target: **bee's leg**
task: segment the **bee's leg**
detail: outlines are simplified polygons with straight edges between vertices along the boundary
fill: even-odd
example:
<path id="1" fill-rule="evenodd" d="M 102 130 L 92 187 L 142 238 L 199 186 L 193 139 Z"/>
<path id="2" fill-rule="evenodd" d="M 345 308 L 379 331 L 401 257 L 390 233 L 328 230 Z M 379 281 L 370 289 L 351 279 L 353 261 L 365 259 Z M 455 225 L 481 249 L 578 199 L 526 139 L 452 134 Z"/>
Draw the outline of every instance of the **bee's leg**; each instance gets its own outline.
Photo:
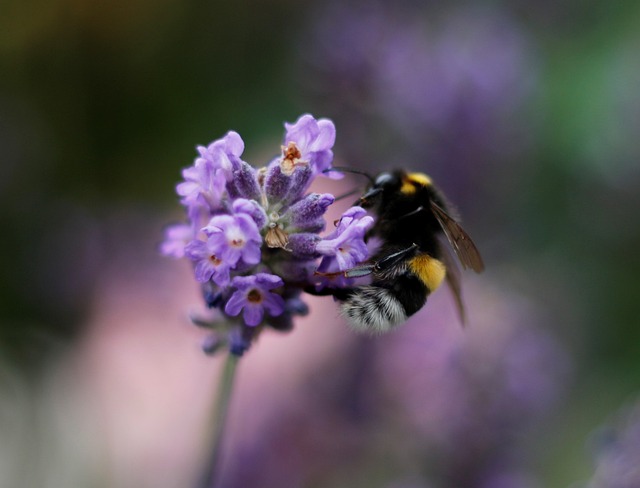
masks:
<path id="1" fill-rule="evenodd" d="M 329 277 L 329 278 L 333 277 L 342 276 L 349 278 L 362 277 L 367 276 L 376 270 L 376 263 L 369 264 L 365 264 L 353 267 L 348 269 L 335 272 L 325 272 L 315 271 L 314 274 L 318 276 Z"/>
<path id="2" fill-rule="evenodd" d="M 417 214 L 421 212 L 425 209 L 423 206 L 419 206 L 414 210 L 406 214 L 399 217 L 399 219 L 403 219 Z"/>
<path id="3" fill-rule="evenodd" d="M 373 265 L 376 271 L 382 271 L 392 267 L 402 261 L 410 258 L 414 256 L 418 249 L 418 245 L 414 243 L 409 247 L 393 253 L 371 264 Z"/>
<path id="4" fill-rule="evenodd" d="M 377 261 L 360 265 L 344 270 L 328 273 L 316 271 L 314 274 L 319 276 L 332 277 L 343 276 L 347 278 L 355 278 L 367 276 L 377 271 L 382 271 L 392 267 L 398 263 L 410 258 L 418 251 L 418 245 L 414 243 L 409 247 L 393 253 Z"/>

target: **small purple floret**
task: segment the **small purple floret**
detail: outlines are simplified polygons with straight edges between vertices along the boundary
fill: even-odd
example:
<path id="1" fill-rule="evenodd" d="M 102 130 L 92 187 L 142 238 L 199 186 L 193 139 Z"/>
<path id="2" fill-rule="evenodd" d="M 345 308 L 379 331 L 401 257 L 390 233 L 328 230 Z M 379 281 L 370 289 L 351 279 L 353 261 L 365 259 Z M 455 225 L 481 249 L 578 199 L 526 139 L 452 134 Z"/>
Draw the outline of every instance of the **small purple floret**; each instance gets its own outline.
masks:
<path id="1" fill-rule="evenodd" d="M 300 151 L 302 161 L 307 161 L 313 169 L 315 175 L 324 173 L 322 172 L 330 167 L 333 157 L 332 148 L 335 142 L 336 131 L 333 122 L 327 119 L 321 119 L 317 120 L 308 114 L 303 115 L 293 124 L 285 123 L 286 132 L 284 141 L 285 145 L 294 142 Z M 341 173 L 333 172 L 325 173 L 325 175 L 335 179 L 342 177 Z"/>
<path id="2" fill-rule="evenodd" d="M 195 265 L 195 277 L 198 282 L 205 283 L 212 280 L 220 286 L 225 286 L 229 283 L 230 277 L 230 267 L 229 263 L 222 259 L 216 253 L 216 248 L 212 243 L 210 238 L 206 242 L 195 240 L 191 241 L 185 248 L 185 255 L 191 259 Z"/>
<path id="3" fill-rule="evenodd" d="M 335 260 L 339 270 L 344 270 L 355 266 L 366 259 L 368 255 L 368 251 L 364 239 L 366 232 L 370 229 L 373 224 L 373 218 L 369 216 L 365 215 L 366 211 L 360 207 L 351 207 L 342 217 L 335 231 L 317 244 L 316 251 L 326 257 L 322 260 Z M 328 263 L 325 262 L 324 266 L 329 267 Z"/>
<path id="4" fill-rule="evenodd" d="M 232 316 L 237 316 L 242 310 L 245 323 L 250 326 L 256 326 L 262 321 L 265 309 L 272 316 L 279 316 L 284 310 L 284 299 L 279 295 L 270 292 L 270 290 L 284 286 L 283 280 L 279 277 L 274 275 L 263 273 L 259 273 L 253 276 L 235 277 L 230 284 L 237 289 L 228 301 L 225 307 L 225 312 Z"/>
<path id="5" fill-rule="evenodd" d="M 241 259 L 247 264 L 256 264 L 261 260 L 260 245 L 262 240 L 256 223 L 250 216 L 244 213 L 238 213 L 234 215 L 218 215 L 212 218 L 207 226 L 202 229 L 209 236 L 208 243 L 213 253 L 231 266 L 235 266 Z"/>
<path id="6" fill-rule="evenodd" d="M 244 150 L 244 143 L 239 134 L 233 131 L 229 131 L 224 137 L 215 141 L 206 147 L 202 146 L 197 147 L 200 154 L 200 158 L 196 159 L 196 165 L 203 163 L 215 169 L 221 169 L 228 180 L 232 179 L 232 172 L 240 167 L 240 157 Z"/>

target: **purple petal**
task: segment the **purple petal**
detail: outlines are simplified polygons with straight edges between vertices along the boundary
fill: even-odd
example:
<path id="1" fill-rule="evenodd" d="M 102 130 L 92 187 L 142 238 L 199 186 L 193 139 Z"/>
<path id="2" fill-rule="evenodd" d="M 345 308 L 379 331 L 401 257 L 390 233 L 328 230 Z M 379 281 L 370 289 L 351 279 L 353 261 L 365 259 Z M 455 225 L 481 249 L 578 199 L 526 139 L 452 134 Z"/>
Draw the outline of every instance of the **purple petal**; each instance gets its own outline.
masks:
<path id="1" fill-rule="evenodd" d="M 244 306 L 247 302 L 246 295 L 243 290 L 239 290 L 234 292 L 227 302 L 225 306 L 225 313 L 231 316 L 237 316 L 241 311 Z"/>
<path id="2" fill-rule="evenodd" d="M 186 245 L 184 251 L 186 256 L 195 261 L 201 259 L 210 255 L 209 251 L 205 242 L 198 240 L 193 240 Z"/>
<path id="3" fill-rule="evenodd" d="M 216 215 L 210 219 L 209 223 L 202 229 L 208 236 L 219 236 L 223 234 L 225 229 L 234 224 L 234 219 L 229 215 Z"/>
<path id="4" fill-rule="evenodd" d="M 256 284 L 256 276 L 251 275 L 249 276 L 238 276 L 233 278 L 231 285 L 239 290 L 244 291 L 255 286 Z"/>
<path id="5" fill-rule="evenodd" d="M 244 151 L 245 145 L 241 137 L 237 132 L 233 131 L 229 131 L 224 138 L 227 151 L 231 154 L 240 157 Z"/>
<path id="6" fill-rule="evenodd" d="M 340 179 L 344 177 L 344 174 L 340 172 L 332 171 L 325 173 L 323 172 L 330 167 L 333 160 L 333 152 L 330 150 L 324 150 L 326 151 L 314 152 L 312 157 L 310 158 L 315 168 L 316 172 L 322 175 L 331 179 Z"/>
<path id="7" fill-rule="evenodd" d="M 224 232 L 218 232 L 209 235 L 207 242 L 207 246 L 208 250 L 217 255 L 222 253 L 228 248 L 228 244 Z"/>
<path id="8" fill-rule="evenodd" d="M 315 140 L 311 144 L 309 148 L 312 151 L 322 151 L 331 149 L 335 143 L 336 131 L 335 126 L 331 120 L 327 119 L 321 119 L 317 121 L 319 132 Z"/>
<path id="9" fill-rule="evenodd" d="M 304 114 L 293 124 L 285 123 L 286 132 L 285 139 L 285 144 L 292 141 L 295 142 L 304 154 L 309 144 L 318 136 L 319 132 L 318 126 L 316 120 L 309 114 Z"/>
<path id="10" fill-rule="evenodd" d="M 343 213 L 342 218 L 358 219 L 361 218 L 367 214 L 367 211 L 363 208 L 359 206 L 353 206 Z"/>
<path id="11" fill-rule="evenodd" d="M 260 246 L 253 241 L 251 241 L 246 243 L 242 251 L 242 258 L 245 263 L 250 265 L 259 263 L 261 259 L 261 255 Z"/>
<path id="12" fill-rule="evenodd" d="M 201 158 L 196 159 L 196 164 L 183 169 L 182 174 L 183 178 L 187 181 L 199 181 L 202 170 L 202 164 L 197 164 Z M 205 163 L 206 163 L 206 160 L 201 160 Z"/>
<path id="13" fill-rule="evenodd" d="M 262 306 L 253 304 L 247 304 L 244 308 L 244 312 L 243 317 L 246 324 L 250 326 L 257 326 L 262 321 L 264 314 L 264 310 Z"/>
<path id="14" fill-rule="evenodd" d="M 197 281 L 203 283 L 209 281 L 215 270 L 215 268 L 211 262 L 207 259 L 202 259 L 196 263 L 195 270 L 195 276 Z"/>
<path id="15" fill-rule="evenodd" d="M 263 298 L 262 304 L 268 311 L 271 316 L 277 316 L 283 313 L 285 306 L 285 302 L 283 298 L 279 295 L 272 293 L 267 292 Z"/>
<path id="16" fill-rule="evenodd" d="M 265 273 L 257 273 L 255 277 L 256 284 L 262 288 L 268 290 L 279 287 L 284 285 L 283 279 L 276 275 Z"/>
<path id="17" fill-rule="evenodd" d="M 215 268 L 214 272 L 211 278 L 218 286 L 222 287 L 227 286 L 230 282 L 230 270 L 229 266 L 225 265 L 220 265 Z"/>
<path id="18" fill-rule="evenodd" d="M 340 270 L 350 269 L 366 259 L 367 255 L 367 249 L 365 245 L 359 246 L 357 242 L 353 242 L 338 250 L 335 256 Z M 361 248 L 364 247 L 364 253 Z"/>
<path id="19" fill-rule="evenodd" d="M 188 197 L 192 195 L 198 191 L 201 185 L 193 181 L 186 181 L 179 183 L 176 187 L 176 193 L 180 196 L 184 197 Z M 187 202 L 182 202 L 185 203 Z"/>
<path id="20" fill-rule="evenodd" d="M 246 241 L 250 240 L 260 242 L 262 241 L 259 230 L 255 222 L 252 217 L 243 213 L 234 215 L 237 225 L 241 231 L 246 237 Z"/>

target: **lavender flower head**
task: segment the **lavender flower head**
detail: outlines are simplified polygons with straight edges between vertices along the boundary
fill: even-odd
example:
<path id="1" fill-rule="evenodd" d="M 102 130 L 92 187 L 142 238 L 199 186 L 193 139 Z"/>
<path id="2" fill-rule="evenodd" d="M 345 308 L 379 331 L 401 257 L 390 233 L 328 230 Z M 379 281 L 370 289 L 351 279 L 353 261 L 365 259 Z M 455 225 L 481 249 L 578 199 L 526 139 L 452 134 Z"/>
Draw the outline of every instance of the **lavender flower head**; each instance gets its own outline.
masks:
<path id="1" fill-rule="evenodd" d="M 240 135 L 232 131 L 207 146 L 198 146 L 199 155 L 191 166 L 182 171 L 184 181 L 177 185 L 176 191 L 188 217 L 188 222 L 167 227 L 160 251 L 166 256 L 189 259 L 193 265 L 195 278 L 201 285 L 206 303 L 217 315 L 211 319 L 193 319 L 197 324 L 212 329 L 203 346 L 204 352 L 212 352 L 225 345 L 233 354 L 241 355 L 265 326 L 281 330 L 291 330 L 294 316 L 306 314 L 308 308 L 300 296 L 305 288 L 324 286 L 313 274 L 319 265 L 326 271 L 344 270 L 365 260 L 369 256 L 363 237 L 374 221 L 361 207 L 353 207 L 345 212 L 334 232 L 324 238 L 320 234 L 325 228 L 324 213 L 334 201 L 333 195 L 307 192 L 313 182 L 319 175 L 338 179 L 342 174 L 330 170 L 336 133 L 333 122 L 304 114 L 293 124 L 287 123 L 281 154 L 264 167 L 256 169 L 243 160 L 244 143 Z"/>

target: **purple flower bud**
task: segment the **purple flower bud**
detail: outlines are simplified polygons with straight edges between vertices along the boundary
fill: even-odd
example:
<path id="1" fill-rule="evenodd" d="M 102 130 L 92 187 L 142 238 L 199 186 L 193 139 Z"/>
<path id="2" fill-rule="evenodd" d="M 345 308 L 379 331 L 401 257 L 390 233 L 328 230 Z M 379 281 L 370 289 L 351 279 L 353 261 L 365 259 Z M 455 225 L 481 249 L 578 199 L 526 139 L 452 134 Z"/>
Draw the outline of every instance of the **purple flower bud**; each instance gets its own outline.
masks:
<path id="1" fill-rule="evenodd" d="M 265 308 L 271 316 L 279 316 L 284 310 L 284 299 L 279 295 L 270 292 L 270 290 L 283 286 L 284 282 L 280 277 L 265 273 L 259 273 L 255 275 L 235 277 L 231 282 L 231 286 L 237 289 L 230 298 L 225 307 L 225 311 L 228 315 L 237 316 L 243 310 L 243 318 L 246 324 L 250 326 L 255 326 L 261 323 L 264 316 Z"/>
<path id="2" fill-rule="evenodd" d="M 317 232 L 323 230 L 325 222 L 323 216 L 326 211 L 327 207 L 333 203 L 335 199 L 333 195 L 312 193 L 292 205 L 283 217 L 284 220 L 289 222 L 289 230 L 292 232 L 313 230 Z"/>
<path id="3" fill-rule="evenodd" d="M 201 345 L 203 352 L 208 355 L 213 355 L 219 350 L 222 345 L 220 339 L 217 334 L 210 334 L 206 336 Z"/>
<path id="4" fill-rule="evenodd" d="M 223 302 L 224 295 L 218 286 L 215 285 L 210 281 L 202 284 L 202 292 L 203 298 L 208 308 L 212 309 L 220 306 Z"/>
<path id="5" fill-rule="evenodd" d="M 256 176 L 256 170 L 247 163 L 243 161 L 239 161 L 237 168 L 233 172 L 233 179 L 227 184 L 227 188 L 232 198 L 244 198 L 256 200 L 260 200 L 260 188 Z"/>
<path id="6" fill-rule="evenodd" d="M 243 355 L 250 347 L 251 343 L 249 338 L 245 337 L 244 331 L 236 328 L 230 331 L 228 339 L 229 343 L 229 350 L 231 354 L 239 357 Z"/>
<path id="7" fill-rule="evenodd" d="M 301 166 L 296 168 L 291 177 L 291 184 L 288 193 L 281 199 L 281 206 L 285 208 L 302 197 L 308 189 L 315 175 L 313 169 L 308 166 Z"/>
<path id="8" fill-rule="evenodd" d="M 269 165 L 266 172 L 264 182 L 264 188 L 265 194 L 270 205 L 277 203 L 282 201 L 289 191 L 291 184 L 292 176 L 283 173 L 278 161 L 277 161 Z"/>
<path id="9" fill-rule="evenodd" d="M 309 233 L 297 233 L 289 236 L 289 241 L 288 245 L 290 250 L 292 251 L 293 256 L 301 258 L 312 259 L 318 256 L 316 249 L 317 245 L 321 238 L 317 234 Z"/>
<path id="10" fill-rule="evenodd" d="M 294 315 L 306 316 L 309 312 L 309 306 L 302 300 L 298 297 L 294 297 L 286 300 L 285 306 L 285 310 L 290 313 Z"/>

